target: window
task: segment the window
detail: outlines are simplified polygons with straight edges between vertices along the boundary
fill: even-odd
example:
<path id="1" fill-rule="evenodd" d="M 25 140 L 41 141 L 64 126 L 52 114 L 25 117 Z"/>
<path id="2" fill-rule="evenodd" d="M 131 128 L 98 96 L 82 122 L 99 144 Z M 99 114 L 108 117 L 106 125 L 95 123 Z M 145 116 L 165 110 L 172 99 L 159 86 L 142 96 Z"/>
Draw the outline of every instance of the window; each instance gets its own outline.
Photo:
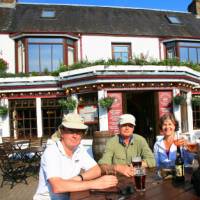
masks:
<path id="1" fill-rule="evenodd" d="M 182 42 L 179 41 L 175 42 L 170 42 L 165 44 L 166 48 L 166 57 L 169 59 L 178 57 L 182 62 L 190 62 L 196 64 L 200 64 L 200 43 L 198 42 Z"/>
<path id="2" fill-rule="evenodd" d="M 75 41 L 71 39 L 61 38 L 51 37 L 53 38 L 47 37 L 49 38 L 41 38 L 33 37 L 25 40 L 22 40 L 18 41 L 18 49 L 17 51 L 18 55 L 18 72 L 51 72 L 57 70 L 61 64 L 69 65 L 74 64 L 75 60 Z M 19 45 L 21 43 L 23 43 L 23 45 L 27 51 L 25 51 L 26 56 L 25 54 L 24 56 L 24 51 L 20 49 L 22 45 Z M 26 63 L 26 67 L 22 66 L 22 64 Z M 27 60 L 22 61 L 22 58 Z"/>
<path id="3" fill-rule="evenodd" d="M 192 105 L 193 115 L 193 125 L 194 129 L 199 129 L 200 127 L 200 105 Z"/>
<path id="4" fill-rule="evenodd" d="M 112 59 L 116 61 L 128 62 L 131 58 L 131 44 L 117 44 L 113 43 L 112 46 Z"/>

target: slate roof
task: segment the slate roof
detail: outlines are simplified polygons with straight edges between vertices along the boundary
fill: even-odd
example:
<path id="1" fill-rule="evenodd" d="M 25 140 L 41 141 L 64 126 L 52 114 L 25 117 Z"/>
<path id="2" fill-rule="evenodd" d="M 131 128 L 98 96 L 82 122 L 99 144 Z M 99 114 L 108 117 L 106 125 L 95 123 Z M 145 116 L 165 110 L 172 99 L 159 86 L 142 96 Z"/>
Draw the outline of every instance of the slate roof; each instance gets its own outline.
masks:
<path id="1" fill-rule="evenodd" d="M 41 4 L 37 5 L 33 4 L 17 4 L 15 8 L 0 8 L 0 32 L 6 32 L 15 33 L 19 32 L 28 33 L 64 33 L 68 32 L 75 33 L 109 34 L 129 35 L 136 36 L 177 37 L 200 38 L 200 20 L 190 13 L 167 11 L 127 8 L 98 7 L 86 6 L 55 5 Z M 56 15 L 55 19 L 44 19 L 40 17 L 42 9 L 53 9 L 56 11 Z M 165 15 L 171 15 L 176 16 L 181 20 L 182 24 L 180 25 L 170 24 Z"/>

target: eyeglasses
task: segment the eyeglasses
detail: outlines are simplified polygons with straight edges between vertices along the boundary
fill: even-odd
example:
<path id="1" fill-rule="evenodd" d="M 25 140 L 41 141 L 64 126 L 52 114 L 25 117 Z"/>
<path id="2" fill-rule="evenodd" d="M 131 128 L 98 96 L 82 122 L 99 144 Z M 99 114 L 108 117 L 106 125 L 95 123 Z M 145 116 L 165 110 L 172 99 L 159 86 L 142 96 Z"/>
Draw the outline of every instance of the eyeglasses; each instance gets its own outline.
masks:
<path id="1" fill-rule="evenodd" d="M 86 132 L 84 130 L 76 129 L 71 129 L 63 127 L 61 127 L 61 129 L 64 133 L 69 134 L 75 134 L 82 135 Z"/>

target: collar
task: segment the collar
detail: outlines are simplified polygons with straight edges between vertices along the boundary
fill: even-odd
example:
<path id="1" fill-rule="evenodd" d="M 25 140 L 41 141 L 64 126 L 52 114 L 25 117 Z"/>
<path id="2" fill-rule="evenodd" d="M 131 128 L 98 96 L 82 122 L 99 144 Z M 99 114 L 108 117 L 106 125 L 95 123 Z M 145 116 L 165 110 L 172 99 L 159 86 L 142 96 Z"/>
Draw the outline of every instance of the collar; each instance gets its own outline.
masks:
<path id="1" fill-rule="evenodd" d="M 119 143 L 125 146 L 126 144 L 125 145 L 124 140 L 123 135 L 122 137 L 119 133 L 118 138 L 119 136 Z M 129 144 L 133 144 L 133 135 L 131 135 L 129 139 Z"/>

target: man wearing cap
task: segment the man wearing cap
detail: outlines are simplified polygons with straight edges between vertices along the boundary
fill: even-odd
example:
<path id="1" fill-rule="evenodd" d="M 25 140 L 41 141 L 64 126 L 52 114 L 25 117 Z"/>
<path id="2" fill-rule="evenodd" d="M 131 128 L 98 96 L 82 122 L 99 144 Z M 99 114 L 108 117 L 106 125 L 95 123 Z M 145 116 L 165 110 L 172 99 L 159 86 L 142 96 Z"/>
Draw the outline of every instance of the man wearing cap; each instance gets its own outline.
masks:
<path id="1" fill-rule="evenodd" d="M 119 117 L 119 129 L 120 133 L 109 139 L 106 145 L 104 153 L 102 157 L 98 162 L 106 174 L 106 167 L 110 167 L 114 168 L 115 171 L 120 173 L 128 177 L 133 176 L 133 168 L 131 164 L 130 166 L 132 159 L 132 157 L 136 157 L 140 156 L 142 159 L 142 166 L 147 167 L 155 167 L 155 161 L 154 156 L 144 137 L 141 136 L 137 134 L 133 134 L 135 125 L 136 125 L 135 121 L 136 121 L 134 116 L 130 114 L 124 114 Z"/>
<path id="2" fill-rule="evenodd" d="M 69 192 L 80 191 L 91 189 L 104 189 L 110 187 L 116 186 L 117 182 L 117 178 L 114 176 L 104 176 L 100 177 L 101 173 L 101 170 L 93 158 L 91 158 L 84 148 L 80 145 L 81 139 L 85 132 L 87 128 L 82 119 L 78 114 L 71 113 L 63 116 L 62 124 L 58 127 L 62 138 L 46 148 L 42 156 L 40 170 L 38 187 L 36 193 L 33 198 L 35 200 L 69 200 Z"/>

